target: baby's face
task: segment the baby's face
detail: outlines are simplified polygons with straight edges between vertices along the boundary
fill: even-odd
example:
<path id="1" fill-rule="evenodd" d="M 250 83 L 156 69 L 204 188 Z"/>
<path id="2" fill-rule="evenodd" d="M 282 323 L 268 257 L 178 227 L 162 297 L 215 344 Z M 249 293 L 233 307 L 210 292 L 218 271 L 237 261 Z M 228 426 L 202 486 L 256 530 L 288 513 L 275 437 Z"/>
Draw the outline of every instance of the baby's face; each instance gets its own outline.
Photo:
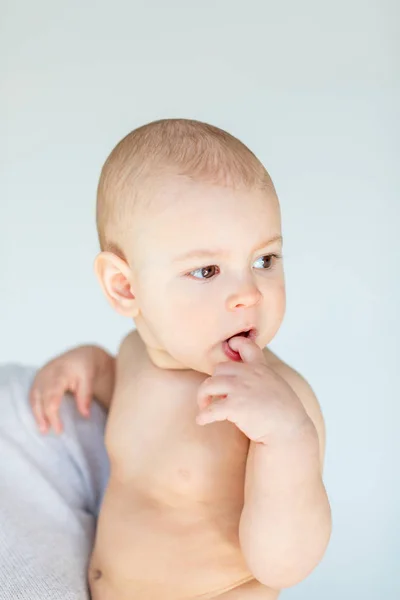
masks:
<path id="1" fill-rule="evenodd" d="M 230 360 L 223 350 L 223 342 L 236 333 L 252 327 L 257 330 L 256 344 L 262 349 L 270 342 L 280 327 L 285 311 L 285 289 L 283 265 L 280 257 L 282 250 L 280 210 L 277 198 L 273 191 L 236 190 L 198 182 L 178 181 L 170 179 L 158 193 L 151 212 L 139 216 L 139 221 L 127 249 L 128 262 L 134 266 L 132 273 L 132 291 L 136 298 L 139 313 L 134 321 L 154 363 L 161 368 L 188 369 L 211 374 L 216 364 Z"/>

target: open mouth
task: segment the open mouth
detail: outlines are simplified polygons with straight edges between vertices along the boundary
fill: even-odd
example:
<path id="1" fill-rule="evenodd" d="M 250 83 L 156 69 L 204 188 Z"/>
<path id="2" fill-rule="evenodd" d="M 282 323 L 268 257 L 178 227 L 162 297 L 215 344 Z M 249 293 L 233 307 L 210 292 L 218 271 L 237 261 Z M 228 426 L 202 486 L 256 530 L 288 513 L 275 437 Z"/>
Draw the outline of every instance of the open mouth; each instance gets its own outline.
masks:
<path id="1" fill-rule="evenodd" d="M 241 361 L 241 357 L 239 353 L 231 348 L 229 343 L 231 339 L 239 336 L 241 337 L 245 337 L 249 339 L 255 340 L 258 334 L 256 328 L 251 328 L 244 330 L 240 331 L 226 339 L 222 343 L 222 347 L 225 354 L 230 360 L 237 361 Z"/>
<path id="2" fill-rule="evenodd" d="M 240 336 L 252 339 L 255 339 L 257 332 L 254 328 L 250 328 L 252 329 L 244 330 L 233 335 L 226 339 L 227 342 L 234 337 Z"/>
<path id="3" fill-rule="evenodd" d="M 250 330 L 246 331 L 244 331 L 237 334 L 237 335 L 245 337 L 249 337 L 250 333 Z"/>

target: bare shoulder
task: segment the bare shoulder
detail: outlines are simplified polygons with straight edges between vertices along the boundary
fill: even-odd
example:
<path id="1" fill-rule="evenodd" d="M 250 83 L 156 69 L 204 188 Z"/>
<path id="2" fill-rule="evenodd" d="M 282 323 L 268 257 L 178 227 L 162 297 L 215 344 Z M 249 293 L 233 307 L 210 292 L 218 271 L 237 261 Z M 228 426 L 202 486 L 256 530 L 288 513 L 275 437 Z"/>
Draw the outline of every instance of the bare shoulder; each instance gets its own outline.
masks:
<path id="1" fill-rule="evenodd" d="M 126 365 L 130 365 L 137 364 L 139 359 L 143 356 L 144 349 L 143 348 L 143 343 L 137 331 L 136 330 L 132 330 L 124 337 L 120 343 L 117 354 L 117 364 L 120 368 L 124 369 Z"/>
<path id="2" fill-rule="evenodd" d="M 325 454 L 326 438 L 326 431 L 324 417 L 318 400 L 311 386 L 303 376 L 297 371 L 286 363 L 268 348 L 264 348 L 263 353 L 267 360 L 267 364 L 283 378 L 290 386 L 294 391 L 302 403 L 308 415 L 313 422 L 318 434 L 320 448 L 321 468 L 323 468 Z"/>

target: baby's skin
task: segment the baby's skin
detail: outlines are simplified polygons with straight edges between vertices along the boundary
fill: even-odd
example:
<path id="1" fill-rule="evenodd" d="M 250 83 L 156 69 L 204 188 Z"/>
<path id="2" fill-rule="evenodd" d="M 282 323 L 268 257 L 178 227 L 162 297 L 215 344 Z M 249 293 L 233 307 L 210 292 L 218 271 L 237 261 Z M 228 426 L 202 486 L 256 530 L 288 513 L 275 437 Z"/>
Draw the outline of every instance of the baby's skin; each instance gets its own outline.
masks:
<path id="1" fill-rule="evenodd" d="M 43 433 L 51 426 L 61 433 L 58 411 L 65 390 L 73 393 L 83 417 L 87 418 L 92 394 L 108 411 L 104 441 L 110 462 L 110 476 L 102 503 L 88 576 L 92 600 L 275 600 L 283 588 L 292 586 L 306 578 L 323 558 L 331 533 L 331 512 L 323 480 L 325 428 L 319 403 L 307 381 L 267 348 L 281 327 L 285 311 L 285 290 L 280 209 L 277 195 L 266 171 L 250 151 L 224 133 L 207 126 L 182 121 L 152 125 L 125 138 L 106 161 L 99 184 L 97 218 L 102 250 L 95 260 L 95 272 L 109 304 L 121 315 L 135 322 L 136 330 L 128 334 L 121 344 L 115 360 L 101 348 L 83 346 L 50 362 L 38 374 L 32 389 L 32 406 Z"/>
<path id="2" fill-rule="evenodd" d="M 318 445 L 322 471 L 323 451 L 317 443 L 312 417 L 319 423 L 318 406 L 305 380 L 268 349 L 261 350 L 245 337 L 231 343 L 240 353 L 243 361 L 222 363 L 212 382 L 205 374 L 159 369 L 150 361 L 138 332 L 134 330 L 122 343 L 117 360 L 117 379 L 115 387 L 115 359 L 100 347 L 84 346 L 71 350 L 47 363 L 36 375 L 31 391 L 31 403 L 40 429 L 44 434 L 52 426 L 57 433 L 63 432 L 58 413 L 64 392 L 73 393 L 83 417 L 88 418 L 91 397 L 96 398 L 109 413 L 106 438 L 112 473 L 100 513 L 95 548 L 90 562 L 89 579 L 93 598 L 188 599 L 219 598 L 245 600 L 278 598 L 280 588 L 295 584 L 290 570 L 283 571 L 282 583 L 272 587 L 254 576 L 243 556 L 242 544 L 251 539 L 251 522 L 244 513 L 245 479 L 250 493 L 252 472 L 261 462 L 265 470 L 265 495 L 270 486 L 267 479 L 274 476 L 281 486 L 285 486 L 285 478 L 299 467 L 299 462 L 309 462 L 308 470 L 312 469 Z M 271 536 L 279 536 L 288 507 L 296 510 L 297 517 L 309 498 L 304 489 L 300 506 L 292 497 L 288 506 L 280 508 L 271 502 L 275 523 L 266 519 Z M 275 391 L 275 418 L 285 418 L 286 423 L 278 425 L 281 439 L 277 440 L 262 428 L 263 406 L 273 399 L 267 389 Z M 228 388 L 222 389 L 220 377 L 244 378 L 244 383 L 235 382 L 235 394 Z M 221 390 L 232 394 L 233 407 L 223 406 Z M 299 582 L 302 578 L 303 558 L 300 552 L 295 570 Z M 304 470 L 296 475 L 297 492 L 306 484 Z M 313 549 L 313 543 L 305 533 L 303 554 Z M 226 419 L 229 411 L 246 431 Z M 257 440 L 250 456 L 250 436 Z M 248 505 L 254 516 L 261 507 Z M 303 403 L 312 419 L 304 419 Z M 281 403 L 286 403 L 286 412 L 281 412 Z M 221 398 L 210 403 L 210 395 Z M 292 410 L 296 416 L 287 420 Z M 300 406 L 298 393 L 304 399 Z M 218 408 L 213 415 L 211 405 Z M 284 487 L 279 496 L 285 497 Z"/>

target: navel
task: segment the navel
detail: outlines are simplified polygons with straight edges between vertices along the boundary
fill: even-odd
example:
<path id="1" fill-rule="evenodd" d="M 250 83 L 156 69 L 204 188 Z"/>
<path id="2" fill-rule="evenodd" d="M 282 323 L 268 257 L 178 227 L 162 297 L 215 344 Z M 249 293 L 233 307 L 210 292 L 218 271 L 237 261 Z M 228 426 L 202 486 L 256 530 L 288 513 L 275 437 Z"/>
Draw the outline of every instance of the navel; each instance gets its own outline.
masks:
<path id="1" fill-rule="evenodd" d="M 92 570 L 92 577 L 93 581 L 99 580 L 102 576 L 102 571 L 100 569 L 96 569 L 96 568 Z"/>

